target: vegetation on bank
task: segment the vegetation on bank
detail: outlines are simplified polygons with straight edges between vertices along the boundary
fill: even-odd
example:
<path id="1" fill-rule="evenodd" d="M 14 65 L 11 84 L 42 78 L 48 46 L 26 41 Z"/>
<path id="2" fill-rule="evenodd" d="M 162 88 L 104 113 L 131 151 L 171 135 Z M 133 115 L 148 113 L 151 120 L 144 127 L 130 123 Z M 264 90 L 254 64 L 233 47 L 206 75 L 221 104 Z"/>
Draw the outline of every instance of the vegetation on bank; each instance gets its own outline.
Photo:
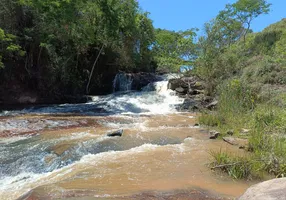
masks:
<path id="1" fill-rule="evenodd" d="M 263 1 L 254 1 L 240 0 L 236 3 L 231 5 L 227 5 L 225 10 L 221 11 L 216 19 L 210 23 L 206 23 L 206 36 L 201 39 L 199 44 L 204 48 L 196 62 L 194 73 L 206 82 L 206 93 L 215 97 L 220 101 L 215 111 L 207 111 L 202 114 L 200 118 L 200 123 L 206 125 L 219 129 L 223 136 L 227 135 L 227 131 L 233 133 L 233 137 L 244 138 L 248 139 L 249 143 L 246 156 L 239 156 L 223 151 L 210 153 L 214 159 L 212 166 L 213 169 L 220 169 L 236 179 L 247 178 L 261 178 L 271 175 L 278 177 L 286 177 L 286 77 L 286 19 L 271 25 L 261 32 L 257 33 L 251 33 L 247 22 L 245 27 L 239 27 L 239 23 L 232 23 L 233 26 L 226 22 L 234 20 L 241 19 L 240 13 L 244 15 L 243 9 L 254 9 L 244 16 L 250 19 L 264 13 L 268 13 L 270 5 Z"/>
<path id="2" fill-rule="evenodd" d="M 147 12 L 141 10 L 136 0 L 107 0 L 103 1 L 99 0 L 48 0 L 44 1 L 34 0 L 2 0 L 0 16 L 0 93 L 2 97 L 6 94 L 12 96 L 22 92 L 26 90 L 37 93 L 41 96 L 59 96 L 63 94 L 73 95 L 90 93 L 97 94 L 111 91 L 112 80 L 118 71 L 138 72 L 140 71 L 155 72 L 157 69 L 161 71 L 177 71 L 180 65 L 188 62 L 187 58 L 193 49 L 194 29 L 182 32 L 176 32 L 165 30 L 156 30 Z"/>

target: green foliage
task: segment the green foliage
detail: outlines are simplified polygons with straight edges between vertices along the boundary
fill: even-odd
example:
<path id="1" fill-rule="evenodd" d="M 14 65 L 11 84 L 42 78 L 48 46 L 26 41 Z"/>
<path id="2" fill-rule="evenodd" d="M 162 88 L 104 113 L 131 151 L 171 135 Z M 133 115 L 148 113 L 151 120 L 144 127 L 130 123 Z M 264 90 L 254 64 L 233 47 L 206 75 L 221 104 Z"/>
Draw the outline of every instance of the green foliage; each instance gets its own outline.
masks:
<path id="1" fill-rule="evenodd" d="M 215 113 L 202 113 L 199 117 L 199 123 L 205 125 L 213 127 L 217 126 L 219 127 L 224 123 L 224 119 L 219 116 Z"/>
<path id="2" fill-rule="evenodd" d="M 155 42 L 152 47 L 152 49 L 155 55 L 155 59 L 157 62 L 159 70 L 177 72 L 181 66 L 185 65 L 190 66 L 192 65 L 194 56 L 196 51 L 196 47 L 194 43 L 194 39 L 196 35 L 194 29 L 183 31 L 177 32 L 159 29 L 155 30 Z"/>
<path id="3" fill-rule="evenodd" d="M 241 157 L 224 152 L 216 152 L 212 153 L 214 161 L 213 166 L 222 166 L 217 168 L 227 173 L 234 178 L 264 178 L 266 174 L 278 177 L 284 177 L 286 174 L 286 142 L 285 138 L 286 130 L 286 92 L 285 88 L 286 82 L 286 59 L 285 55 L 286 49 L 286 35 L 285 33 L 286 23 L 285 19 L 268 27 L 260 33 L 250 33 L 250 27 L 252 20 L 262 14 L 268 13 L 270 4 L 263 0 L 252 1 L 248 0 L 240 0 L 235 3 L 227 6 L 218 16 L 213 22 L 206 24 L 205 36 L 199 39 L 200 54 L 195 63 L 195 73 L 204 80 L 206 80 L 209 94 L 218 96 L 219 103 L 216 111 L 202 114 L 199 119 L 201 123 L 210 126 L 215 126 L 223 135 L 229 130 L 234 130 L 235 137 L 243 137 L 249 140 L 248 151 L 251 153 L 246 157 Z M 240 133 L 242 129 L 249 129 L 250 133 L 245 135 Z M 234 25 L 227 25 L 233 19 Z"/>
<path id="4" fill-rule="evenodd" d="M 268 4 L 266 0 L 238 0 L 238 1 L 232 4 L 230 4 L 226 5 L 226 9 L 223 12 L 230 18 L 241 23 L 241 24 L 245 26 L 245 30 L 242 31 L 242 34 L 245 40 L 245 35 L 249 32 L 252 21 L 260 15 L 269 13 L 271 4 Z"/>
<path id="5" fill-rule="evenodd" d="M 231 155 L 228 153 L 221 150 L 218 152 L 214 152 L 216 151 L 210 152 L 210 154 L 214 161 L 211 165 L 213 169 L 218 169 L 226 173 L 230 176 L 235 179 L 250 179 L 252 174 L 251 175 L 251 170 L 252 170 L 250 161 L 248 157 L 244 156 Z"/>
<path id="6" fill-rule="evenodd" d="M 250 29 L 251 23 L 254 19 L 260 15 L 268 13 L 270 5 L 264 0 L 240 0 L 233 4 L 228 4 L 224 10 L 220 12 L 216 18 L 208 23 L 205 24 L 205 35 L 199 38 L 198 46 L 199 50 L 198 58 L 195 62 L 195 73 L 202 79 L 207 81 L 207 92 L 212 95 L 216 92 L 216 85 L 217 85 L 224 80 L 239 74 L 244 67 L 248 57 L 255 52 L 253 52 L 256 48 L 256 51 L 261 48 L 257 46 L 257 42 L 254 40 L 258 40 L 259 34 L 255 35 L 251 33 Z M 260 40 L 265 43 L 270 40 Z M 242 36 L 244 40 L 241 40 Z"/>
<path id="7" fill-rule="evenodd" d="M 107 73 L 113 73 L 119 70 L 134 71 L 155 71 L 154 64 L 153 54 L 150 47 L 154 41 L 154 30 L 152 22 L 146 13 L 140 11 L 137 0 L 124 0 L 122 1 L 110 0 L 103 1 L 99 0 L 87 0 L 83 1 L 77 0 L 72 1 L 68 0 L 49 0 L 45 1 L 33 0 L 3 0 L 1 3 L 5 9 L 0 13 L 1 20 L 0 25 L 5 32 L 12 33 L 13 35 L 6 34 L 4 39 L 4 33 L 0 32 L 0 42 L 6 42 L 5 48 L 5 52 L 13 56 L 8 57 L 3 55 L 1 50 L 0 55 L 3 59 L 10 58 L 4 61 L 9 64 L 13 63 L 14 67 L 7 70 L 3 74 L 2 80 L 7 79 L 12 76 L 16 79 L 25 82 L 29 85 L 37 85 L 36 90 L 42 91 L 44 96 L 48 93 L 55 94 L 77 94 L 83 92 L 92 67 L 101 47 L 104 47 L 94 74 L 94 78 L 91 86 L 95 88 L 100 87 Z M 36 79 L 38 84 L 33 84 Z M 15 43 L 16 39 L 19 43 Z"/>
<path id="8" fill-rule="evenodd" d="M 241 114 L 239 113 L 244 113 L 250 110 L 254 109 L 255 105 L 256 98 L 256 94 L 250 90 L 252 89 L 237 79 L 233 79 L 220 86 L 219 91 L 220 96 L 219 97 L 219 112 L 223 114 L 232 113 Z"/>
<path id="9" fill-rule="evenodd" d="M 16 55 L 23 56 L 25 55 L 25 51 L 22 50 L 21 46 L 20 46 L 17 44 L 15 44 L 16 38 L 17 37 L 11 34 L 6 34 L 4 30 L 0 28 L 0 68 L 3 68 L 4 66 L 2 59 L 5 58 L 7 59 L 12 57 Z"/>
<path id="10" fill-rule="evenodd" d="M 264 178 L 268 174 L 278 177 L 285 177 L 286 173 L 285 169 L 286 159 L 285 160 L 286 146 L 285 134 L 286 132 L 286 115 L 285 110 L 282 110 L 274 105 L 268 105 L 260 104 L 253 112 L 241 114 L 236 117 L 236 119 L 243 118 L 251 123 L 240 125 L 242 127 L 248 126 L 251 131 L 249 137 L 248 135 L 249 143 L 248 150 L 250 153 L 243 157 L 220 151 L 211 153 L 214 161 L 211 166 L 218 166 L 222 165 L 222 167 L 216 168 L 221 170 L 236 179 L 247 178 L 247 179 L 258 178 Z M 229 122 L 221 125 L 220 129 L 224 130 L 226 125 L 227 129 L 231 125 L 239 126 L 239 125 Z"/>
<path id="11" fill-rule="evenodd" d="M 223 165 L 217 169 L 219 169 L 227 173 L 234 178 L 264 178 L 266 174 L 269 174 L 278 177 L 285 177 L 286 173 L 285 169 L 286 161 L 285 157 L 286 151 L 286 141 L 285 137 L 286 131 L 286 124 L 285 97 L 281 96 L 281 91 L 277 93 L 268 92 L 268 98 L 255 104 L 254 110 L 252 108 L 251 101 L 247 100 L 247 96 L 236 96 L 237 100 L 232 99 L 234 94 L 239 94 L 241 90 L 238 86 L 239 84 L 234 80 L 234 91 L 228 90 L 229 96 L 229 102 L 223 100 L 224 94 L 220 94 L 220 100 L 217 112 L 213 112 L 208 114 L 202 114 L 199 121 L 207 125 L 213 125 L 207 120 L 217 121 L 214 125 L 224 134 L 226 134 L 226 130 L 235 130 L 236 137 L 243 137 L 238 134 L 242 128 L 247 128 L 251 130 L 249 135 L 243 136 L 248 138 L 249 142 L 248 151 L 252 152 L 245 159 L 226 152 L 213 152 L 212 154 L 214 161 L 212 166 Z M 278 99 L 285 102 L 278 104 L 273 99 Z"/>

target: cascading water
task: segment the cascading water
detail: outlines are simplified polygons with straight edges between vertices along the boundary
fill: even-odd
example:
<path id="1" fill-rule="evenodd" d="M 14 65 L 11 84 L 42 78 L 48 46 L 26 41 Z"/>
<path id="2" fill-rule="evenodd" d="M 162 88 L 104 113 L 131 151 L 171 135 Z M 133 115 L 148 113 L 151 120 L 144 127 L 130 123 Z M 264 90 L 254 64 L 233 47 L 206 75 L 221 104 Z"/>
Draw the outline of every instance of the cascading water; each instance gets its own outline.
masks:
<path id="1" fill-rule="evenodd" d="M 130 91 L 132 88 L 132 84 L 133 80 L 131 75 L 130 74 L 122 73 L 118 73 L 115 77 L 113 83 L 113 92 L 122 91 Z"/>
<path id="2" fill-rule="evenodd" d="M 94 96 L 92 101 L 84 104 L 67 104 L 44 107 L 37 107 L 26 109 L 19 111 L 5 111 L 0 114 L 0 116 L 4 116 L 24 114 L 32 113 L 35 114 L 47 114 L 70 113 L 78 113 L 83 115 L 96 116 L 100 115 L 123 114 L 166 114 L 176 112 L 176 107 L 183 103 L 183 99 L 180 98 L 175 95 L 175 92 L 168 89 L 168 80 L 171 76 L 166 76 L 162 77 L 163 81 L 151 83 L 140 91 L 130 91 L 131 89 L 132 80 L 131 76 L 119 72 L 116 76 L 113 82 L 115 92 L 112 94 L 104 96 Z M 1 129 L 1 122 L 0 124 L 0 131 Z M 126 91 L 123 94 L 122 91 Z"/>

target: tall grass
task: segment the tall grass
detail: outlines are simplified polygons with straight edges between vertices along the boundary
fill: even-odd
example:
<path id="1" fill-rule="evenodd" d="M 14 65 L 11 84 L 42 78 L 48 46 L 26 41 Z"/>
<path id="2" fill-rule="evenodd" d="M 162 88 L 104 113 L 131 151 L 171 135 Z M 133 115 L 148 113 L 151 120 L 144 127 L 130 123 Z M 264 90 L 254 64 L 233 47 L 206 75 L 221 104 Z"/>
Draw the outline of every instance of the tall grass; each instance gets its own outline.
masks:
<path id="1" fill-rule="evenodd" d="M 276 96 L 269 97 L 268 101 L 259 99 L 258 94 L 254 92 L 251 88 L 242 82 L 236 79 L 227 82 L 219 87 L 219 105 L 216 112 L 206 113 L 202 114 L 199 119 L 201 124 L 204 124 L 210 126 L 216 126 L 224 135 L 230 129 L 235 130 L 235 137 L 243 137 L 239 133 L 242 128 L 246 128 L 250 130 L 249 134 L 245 136 L 249 141 L 249 145 L 247 149 L 250 153 L 249 157 L 238 157 L 225 152 L 212 152 L 211 154 L 214 160 L 213 165 L 218 166 L 222 165 L 222 167 L 214 168 L 224 171 L 234 178 L 238 179 L 245 178 L 262 178 L 268 174 L 278 177 L 282 177 L 286 176 L 286 117 L 285 102 L 281 102 L 280 104 L 277 104 L 272 100 L 277 98 Z"/>

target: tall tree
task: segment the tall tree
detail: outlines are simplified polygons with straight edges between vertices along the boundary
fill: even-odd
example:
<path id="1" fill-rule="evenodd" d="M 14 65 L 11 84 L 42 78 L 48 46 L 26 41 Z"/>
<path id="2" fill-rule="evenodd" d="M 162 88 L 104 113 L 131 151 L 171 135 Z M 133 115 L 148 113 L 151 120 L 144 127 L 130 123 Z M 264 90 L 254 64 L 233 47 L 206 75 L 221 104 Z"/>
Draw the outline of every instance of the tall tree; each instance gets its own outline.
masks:
<path id="1" fill-rule="evenodd" d="M 244 26 L 244 31 L 243 29 L 242 35 L 245 41 L 246 34 L 250 31 L 251 25 L 254 19 L 263 14 L 267 14 L 269 13 L 271 4 L 266 1 L 267 0 L 239 0 L 235 3 L 231 4 L 227 4 L 225 10 L 220 13 L 224 15 L 225 15 L 229 18 L 239 22 Z"/>
<path id="2" fill-rule="evenodd" d="M 160 68 L 163 70 L 178 71 L 180 67 L 186 65 L 191 66 L 196 54 L 195 52 L 196 48 L 194 41 L 196 35 L 195 30 L 197 29 L 192 29 L 184 31 L 180 31 L 178 32 L 161 29 L 157 29 L 155 32 L 155 42 L 152 47 L 155 54 L 155 58 L 158 64 L 158 68 Z"/>

